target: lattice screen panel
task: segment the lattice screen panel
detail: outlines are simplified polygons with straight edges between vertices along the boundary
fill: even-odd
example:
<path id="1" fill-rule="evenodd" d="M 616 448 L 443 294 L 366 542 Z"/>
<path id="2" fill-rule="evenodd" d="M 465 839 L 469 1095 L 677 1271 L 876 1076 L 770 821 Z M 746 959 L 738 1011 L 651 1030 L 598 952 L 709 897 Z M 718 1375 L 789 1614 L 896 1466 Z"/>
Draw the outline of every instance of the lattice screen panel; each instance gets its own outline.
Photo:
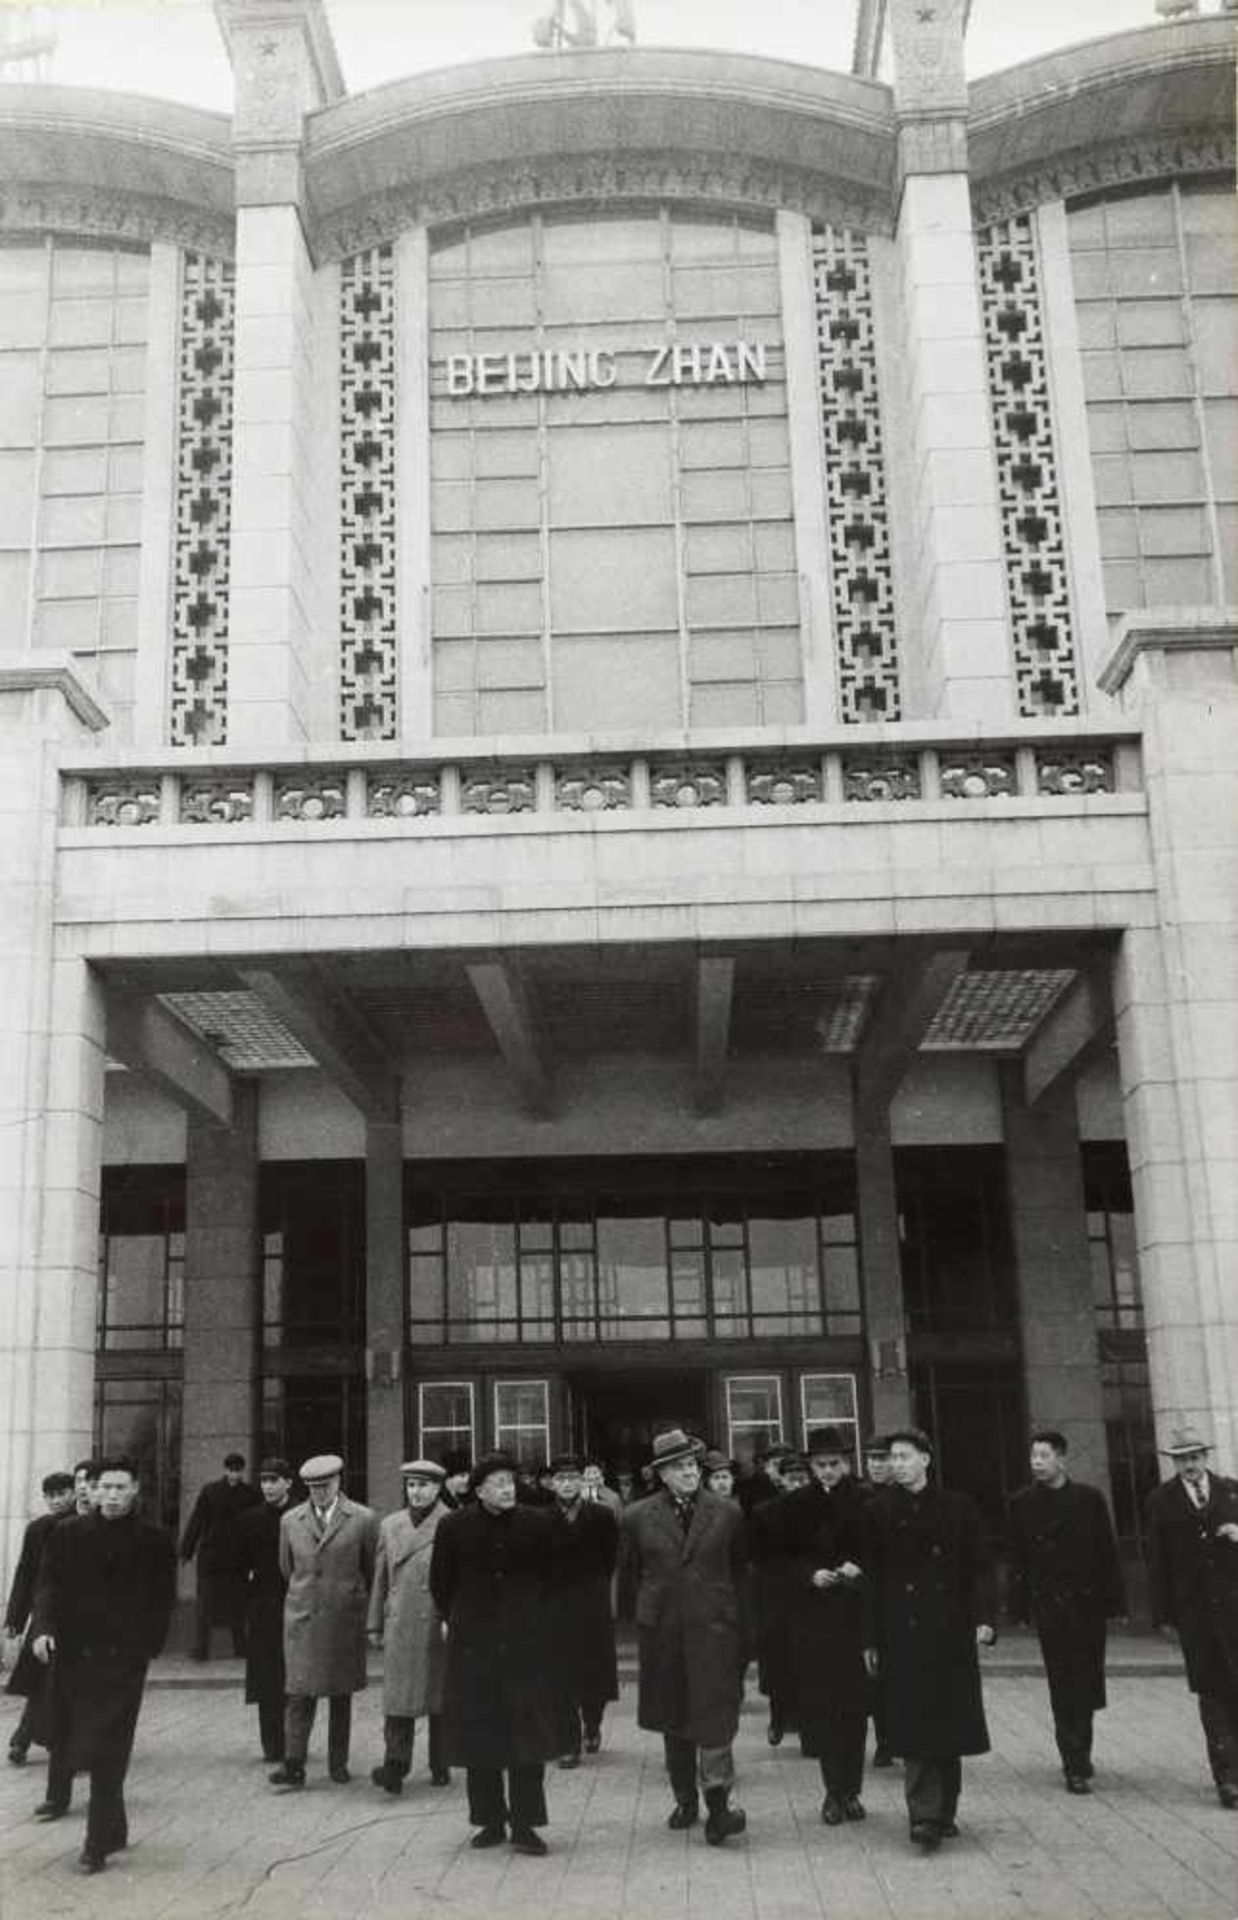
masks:
<path id="1" fill-rule="evenodd" d="M 978 247 L 987 362 L 999 481 L 1005 558 L 1014 647 L 1018 712 L 1027 717 L 1073 715 L 1079 711 L 1078 673 L 1072 629 L 1068 572 L 1054 447 L 1052 413 L 1040 296 L 1036 238 L 1031 215 L 1021 215 L 980 229 Z"/>
<path id="2" fill-rule="evenodd" d="M 872 308 L 871 274 L 865 235 L 854 230 L 824 226 L 813 230 L 813 258 L 819 379 L 821 397 L 840 716 L 847 723 L 899 719 L 901 712 L 894 597 Z"/>
<path id="3" fill-rule="evenodd" d="M 170 738 L 173 746 L 224 744 L 227 738 L 229 551 L 232 460 L 234 317 L 234 271 L 231 263 L 188 252 L 183 256 L 180 321 L 176 502 L 173 566 Z"/>
<path id="4" fill-rule="evenodd" d="M 397 661 L 395 498 L 395 282 L 392 247 L 380 245 L 343 262 L 341 270 L 340 356 L 341 510 L 340 621 L 340 735 L 343 740 L 394 739 L 397 733 Z"/>

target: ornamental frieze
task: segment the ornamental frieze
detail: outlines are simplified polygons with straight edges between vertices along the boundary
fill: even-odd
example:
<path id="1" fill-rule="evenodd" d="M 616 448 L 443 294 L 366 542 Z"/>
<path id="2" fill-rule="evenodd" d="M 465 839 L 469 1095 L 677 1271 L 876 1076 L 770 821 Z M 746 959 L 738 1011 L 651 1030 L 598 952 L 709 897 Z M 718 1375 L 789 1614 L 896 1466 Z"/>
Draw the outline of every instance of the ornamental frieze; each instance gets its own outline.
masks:
<path id="1" fill-rule="evenodd" d="M 1185 180 L 1194 175 L 1234 174 L 1237 150 L 1234 135 L 1220 132 L 1203 138 L 1165 138 L 1122 142 L 1099 148 L 1074 149 L 1052 163 L 1024 171 L 1013 170 L 988 180 L 972 180 L 972 198 L 977 224 L 986 224 L 1056 200 L 1070 201 L 1121 187 L 1173 178 Z"/>
<path id="2" fill-rule="evenodd" d="M 110 191 L 51 187 L 21 186 L 0 189 L 0 231 L 53 232 L 124 241 L 163 241 L 223 259 L 231 258 L 235 249 L 235 231 L 233 219 L 168 199 Z"/>

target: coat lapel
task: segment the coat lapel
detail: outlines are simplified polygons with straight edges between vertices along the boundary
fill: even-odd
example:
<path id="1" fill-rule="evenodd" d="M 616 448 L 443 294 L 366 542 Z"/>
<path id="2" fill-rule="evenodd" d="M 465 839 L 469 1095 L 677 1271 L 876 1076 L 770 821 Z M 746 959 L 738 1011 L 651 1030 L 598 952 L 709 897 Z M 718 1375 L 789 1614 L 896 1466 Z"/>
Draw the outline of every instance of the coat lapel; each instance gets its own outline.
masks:
<path id="1" fill-rule="evenodd" d="M 713 1517 L 709 1503 L 709 1495 L 701 1491 L 696 1498 L 689 1527 L 683 1542 L 683 1559 L 686 1560 L 692 1557 L 700 1543 L 710 1530 Z"/>
<path id="2" fill-rule="evenodd" d="M 337 1500 L 332 1516 L 321 1537 L 317 1537 L 312 1516 L 310 1522 L 311 1529 L 315 1534 L 318 1549 L 325 1547 L 336 1535 L 352 1511 L 351 1504 L 341 1495 Z"/>

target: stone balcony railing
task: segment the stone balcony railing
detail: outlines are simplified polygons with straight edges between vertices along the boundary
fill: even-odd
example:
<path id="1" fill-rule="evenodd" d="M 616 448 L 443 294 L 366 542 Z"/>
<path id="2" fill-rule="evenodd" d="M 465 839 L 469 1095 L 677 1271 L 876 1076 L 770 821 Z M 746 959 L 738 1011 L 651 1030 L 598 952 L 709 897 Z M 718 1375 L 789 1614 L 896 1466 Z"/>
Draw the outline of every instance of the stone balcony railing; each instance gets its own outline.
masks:
<path id="1" fill-rule="evenodd" d="M 331 822 L 420 822 L 505 816 L 632 812 L 650 815 L 696 810 L 822 807 L 860 810 L 878 805 L 953 804 L 1013 800 L 1049 803 L 1141 790 L 1138 738 L 1130 729 L 1081 728 L 1076 721 L 1050 732 L 1025 722 L 992 739 L 916 726 L 848 729 L 845 739 L 785 743 L 653 746 L 643 750 L 522 750 L 516 741 L 455 747 L 440 757 L 403 755 L 395 748 L 324 748 L 231 760 L 226 750 L 191 751 L 144 766 L 76 765 L 64 768 L 63 826 L 67 829 L 274 827 Z"/>

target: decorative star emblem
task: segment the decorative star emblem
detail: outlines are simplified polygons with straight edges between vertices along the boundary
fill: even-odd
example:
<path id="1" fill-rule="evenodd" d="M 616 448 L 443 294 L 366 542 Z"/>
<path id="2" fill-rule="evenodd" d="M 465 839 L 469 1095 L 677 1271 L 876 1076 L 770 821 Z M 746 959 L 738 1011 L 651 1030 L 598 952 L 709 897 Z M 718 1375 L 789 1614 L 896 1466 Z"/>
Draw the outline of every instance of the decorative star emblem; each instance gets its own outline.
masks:
<path id="1" fill-rule="evenodd" d="M 917 20 L 921 23 L 930 23 L 936 19 L 936 8 L 931 6 L 923 6 L 917 9 Z"/>
<path id="2" fill-rule="evenodd" d="M 259 42 L 258 47 L 259 54 L 265 58 L 274 57 L 278 50 L 278 42 L 273 36 L 266 36 Z"/>

